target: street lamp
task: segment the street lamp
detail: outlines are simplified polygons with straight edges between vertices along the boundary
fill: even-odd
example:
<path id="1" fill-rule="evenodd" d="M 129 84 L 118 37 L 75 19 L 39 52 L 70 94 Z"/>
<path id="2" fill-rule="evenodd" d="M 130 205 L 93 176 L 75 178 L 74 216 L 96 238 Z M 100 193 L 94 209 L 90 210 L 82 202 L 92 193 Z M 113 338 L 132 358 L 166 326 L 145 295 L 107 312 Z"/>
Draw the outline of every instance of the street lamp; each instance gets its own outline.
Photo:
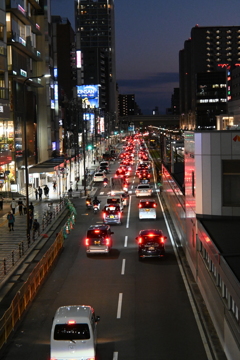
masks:
<path id="1" fill-rule="evenodd" d="M 25 171 L 26 191 L 26 198 L 27 218 L 27 237 L 28 245 L 30 242 L 30 228 L 29 223 L 30 225 L 29 218 L 29 191 L 28 187 L 29 187 L 28 167 L 28 157 L 27 130 L 27 123 L 26 108 L 25 89 L 26 82 L 33 79 L 46 77 L 50 77 L 52 75 L 48 75 L 44 74 L 40 76 L 29 77 L 24 80 L 23 85 L 23 97 L 24 115 L 24 119 L 23 123 L 24 129 L 24 157 Z"/>

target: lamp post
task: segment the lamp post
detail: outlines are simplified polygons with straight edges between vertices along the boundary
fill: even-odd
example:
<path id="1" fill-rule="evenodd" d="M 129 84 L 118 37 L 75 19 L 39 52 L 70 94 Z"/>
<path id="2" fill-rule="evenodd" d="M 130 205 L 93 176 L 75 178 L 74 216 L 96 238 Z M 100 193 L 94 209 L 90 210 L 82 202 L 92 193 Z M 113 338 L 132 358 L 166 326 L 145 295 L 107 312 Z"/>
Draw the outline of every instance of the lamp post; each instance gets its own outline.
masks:
<path id="1" fill-rule="evenodd" d="M 29 77 L 24 80 L 23 85 L 23 97 L 24 115 L 23 128 L 24 126 L 23 132 L 24 130 L 24 156 L 25 174 L 26 194 L 26 198 L 27 218 L 27 237 L 28 245 L 30 242 L 30 228 L 29 223 L 30 225 L 29 216 L 29 191 L 28 186 L 29 188 L 28 159 L 28 153 L 27 134 L 27 118 L 26 113 L 27 115 L 26 108 L 25 88 L 25 86 L 28 80 L 45 77 L 49 77 L 52 75 L 46 75 L 44 74 L 40 76 Z"/>

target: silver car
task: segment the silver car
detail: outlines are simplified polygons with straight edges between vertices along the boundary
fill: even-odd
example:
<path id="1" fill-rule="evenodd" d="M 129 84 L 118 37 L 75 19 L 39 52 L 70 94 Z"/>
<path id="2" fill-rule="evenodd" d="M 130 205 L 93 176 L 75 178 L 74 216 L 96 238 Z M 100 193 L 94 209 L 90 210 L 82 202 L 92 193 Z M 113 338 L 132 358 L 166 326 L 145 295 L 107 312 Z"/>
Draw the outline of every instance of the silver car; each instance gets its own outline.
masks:
<path id="1" fill-rule="evenodd" d="M 156 211 L 157 205 L 156 201 L 152 199 L 144 199 L 140 200 L 138 207 L 139 209 L 139 219 L 156 219 L 157 215 Z"/>
<path id="2" fill-rule="evenodd" d="M 148 184 L 139 184 L 137 187 L 135 192 L 136 196 L 137 197 L 141 197 L 145 196 L 149 197 L 150 196 L 151 198 L 153 190 L 152 189 L 150 185 Z"/>

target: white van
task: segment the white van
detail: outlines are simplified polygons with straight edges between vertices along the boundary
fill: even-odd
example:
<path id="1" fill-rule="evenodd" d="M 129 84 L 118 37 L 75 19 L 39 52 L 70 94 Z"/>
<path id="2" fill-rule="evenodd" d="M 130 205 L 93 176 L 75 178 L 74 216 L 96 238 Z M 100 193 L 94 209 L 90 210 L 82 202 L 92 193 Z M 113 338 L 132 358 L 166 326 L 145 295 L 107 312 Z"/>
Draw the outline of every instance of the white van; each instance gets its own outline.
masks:
<path id="1" fill-rule="evenodd" d="M 79 305 L 71 305 L 58 308 L 54 317 L 51 331 L 50 350 L 50 360 L 61 359 L 68 360 L 72 359 L 79 360 L 89 360 L 87 359 L 96 360 L 97 329 L 97 323 L 100 319 L 100 316 L 95 316 L 94 310 L 91 306 Z"/>

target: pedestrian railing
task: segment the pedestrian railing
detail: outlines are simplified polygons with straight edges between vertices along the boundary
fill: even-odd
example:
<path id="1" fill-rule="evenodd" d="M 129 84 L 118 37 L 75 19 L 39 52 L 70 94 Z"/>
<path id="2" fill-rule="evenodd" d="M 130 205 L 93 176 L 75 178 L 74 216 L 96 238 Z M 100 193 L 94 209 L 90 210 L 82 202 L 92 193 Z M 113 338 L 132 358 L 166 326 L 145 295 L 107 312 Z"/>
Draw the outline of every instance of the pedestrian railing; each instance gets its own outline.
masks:
<path id="1" fill-rule="evenodd" d="M 0 264 L 0 284 L 11 270 L 15 266 L 21 261 L 22 257 L 26 254 L 28 250 L 32 245 L 40 236 L 45 236 L 44 232 L 47 228 L 52 222 L 66 206 L 67 204 L 66 200 L 62 199 L 60 202 L 53 206 L 43 214 L 42 222 L 40 225 L 40 233 L 32 231 L 31 235 L 28 240 L 26 234 L 26 238 L 19 242 L 13 250 L 9 254 L 9 255 L 4 258 Z"/>
<path id="2" fill-rule="evenodd" d="M 19 320 L 22 318 L 23 314 L 35 297 L 39 288 L 46 276 L 52 265 L 62 248 L 64 239 L 62 230 L 57 236 L 54 242 L 48 250 L 44 256 L 36 266 L 33 271 L 30 275 L 27 280 L 17 293 L 14 298 L 10 306 L 0 319 L 0 350 L 6 342 L 11 333 L 14 329 Z"/>

